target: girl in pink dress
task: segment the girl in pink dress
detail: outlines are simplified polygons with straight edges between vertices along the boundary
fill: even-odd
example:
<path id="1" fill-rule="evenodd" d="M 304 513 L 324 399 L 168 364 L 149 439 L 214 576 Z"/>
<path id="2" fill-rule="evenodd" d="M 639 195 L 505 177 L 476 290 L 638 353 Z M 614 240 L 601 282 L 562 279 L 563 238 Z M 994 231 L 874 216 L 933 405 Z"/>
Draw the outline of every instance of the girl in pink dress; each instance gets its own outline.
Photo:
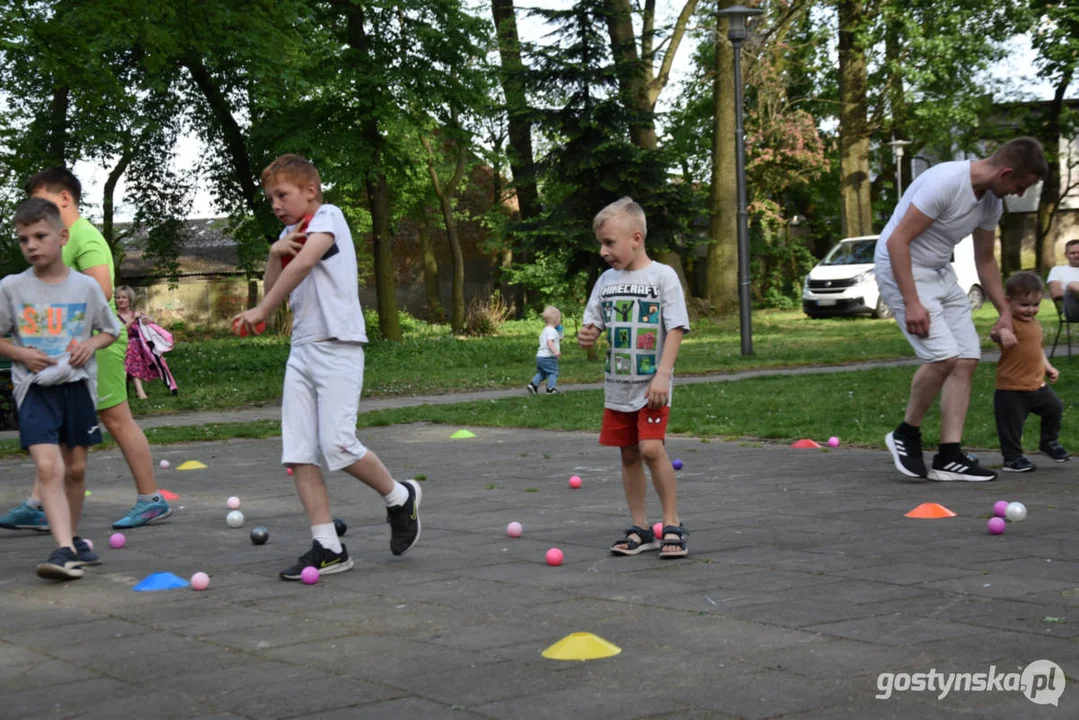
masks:
<path id="1" fill-rule="evenodd" d="M 163 356 L 164 352 L 171 348 L 171 336 L 165 331 L 152 323 L 148 317 L 134 309 L 134 292 L 129 286 L 119 286 L 114 292 L 117 314 L 127 329 L 128 335 L 128 347 L 126 356 L 125 367 L 129 378 L 133 379 L 138 399 L 146 400 L 147 396 L 142 385 L 142 380 L 148 381 L 162 379 L 173 395 L 177 394 L 178 388 Z M 167 340 L 169 347 L 158 347 L 162 340 Z M 147 327 L 152 327 L 154 332 L 147 332 Z M 153 339 L 155 335 L 159 338 L 156 344 Z"/>

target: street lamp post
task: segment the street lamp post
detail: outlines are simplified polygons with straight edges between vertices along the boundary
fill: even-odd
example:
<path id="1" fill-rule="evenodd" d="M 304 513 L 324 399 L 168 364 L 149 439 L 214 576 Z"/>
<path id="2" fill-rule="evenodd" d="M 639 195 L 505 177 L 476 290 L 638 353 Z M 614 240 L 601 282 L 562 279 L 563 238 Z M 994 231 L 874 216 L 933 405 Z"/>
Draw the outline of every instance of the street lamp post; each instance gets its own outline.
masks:
<path id="1" fill-rule="evenodd" d="M 743 95 L 740 56 L 740 49 L 747 36 L 746 19 L 751 16 L 761 14 L 763 10 L 736 5 L 719 11 L 717 15 L 728 20 L 728 38 L 733 48 L 734 93 L 736 125 L 735 132 L 736 171 L 738 202 L 738 225 L 737 230 L 741 352 L 743 356 L 752 355 L 751 285 L 749 251 L 747 197 L 745 171 L 745 142 L 743 122 Z"/>
<path id="2" fill-rule="evenodd" d="M 902 162 L 904 155 L 904 149 L 911 144 L 911 141 L 903 140 L 897 140 L 893 134 L 891 142 L 889 144 L 892 148 L 896 164 L 897 194 L 897 204 L 901 200 L 903 192 L 902 175 Z"/>

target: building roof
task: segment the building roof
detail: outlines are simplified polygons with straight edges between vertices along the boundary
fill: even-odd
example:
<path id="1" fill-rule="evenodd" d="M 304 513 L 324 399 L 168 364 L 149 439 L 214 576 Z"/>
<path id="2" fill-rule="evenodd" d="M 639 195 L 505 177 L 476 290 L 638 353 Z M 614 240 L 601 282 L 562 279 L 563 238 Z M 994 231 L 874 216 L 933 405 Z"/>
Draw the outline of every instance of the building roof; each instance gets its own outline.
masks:
<path id="1" fill-rule="evenodd" d="M 228 234 L 227 218 L 186 219 L 184 231 L 187 237 L 183 245 L 183 252 L 177 259 L 180 277 L 235 276 L 245 274 L 239 267 L 237 244 Z M 146 258 L 142 249 L 145 245 L 145 230 L 141 228 L 138 232 L 126 236 L 123 241 L 126 253 L 119 269 L 119 275 L 126 281 L 155 277 L 151 260 Z M 130 228 L 118 224 L 118 233 Z"/>

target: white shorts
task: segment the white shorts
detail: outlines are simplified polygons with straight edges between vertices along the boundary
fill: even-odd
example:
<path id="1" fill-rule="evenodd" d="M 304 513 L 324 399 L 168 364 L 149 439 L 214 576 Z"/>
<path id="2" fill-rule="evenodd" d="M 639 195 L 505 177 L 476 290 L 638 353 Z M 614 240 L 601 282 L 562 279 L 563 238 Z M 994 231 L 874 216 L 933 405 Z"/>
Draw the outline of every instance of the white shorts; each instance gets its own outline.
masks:
<path id="1" fill-rule="evenodd" d="M 320 464 L 320 455 L 330 471 L 340 470 L 362 459 L 368 451 L 356 437 L 356 423 L 364 371 L 364 350 L 361 344 L 326 341 L 301 344 L 292 347 L 288 358 L 283 388 L 282 409 L 282 464 Z"/>
<path id="2" fill-rule="evenodd" d="M 919 299 L 930 316 L 929 336 L 924 338 L 913 335 L 907 330 L 905 319 L 905 307 L 900 293 L 890 269 L 877 269 L 876 278 L 882 299 L 893 313 L 900 328 L 920 359 L 933 362 L 955 358 L 980 360 L 981 356 L 980 342 L 973 321 L 969 299 L 959 286 L 953 269 L 949 267 L 940 270 L 913 268 L 914 281 Z"/>

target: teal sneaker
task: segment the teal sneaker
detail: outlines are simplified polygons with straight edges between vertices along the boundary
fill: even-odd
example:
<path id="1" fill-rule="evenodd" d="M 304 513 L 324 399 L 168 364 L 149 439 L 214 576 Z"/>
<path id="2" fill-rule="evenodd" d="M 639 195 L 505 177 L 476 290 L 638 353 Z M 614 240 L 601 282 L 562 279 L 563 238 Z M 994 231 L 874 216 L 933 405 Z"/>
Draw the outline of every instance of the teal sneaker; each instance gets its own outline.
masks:
<path id="1" fill-rule="evenodd" d="M 48 532 L 50 528 L 44 511 L 25 501 L 0 518 L 0 528 L 15 530 L 34 530 L 40 532 Z"/>
<path id="2" fill-rule="evenodd" d="M 161 499 L 156 501 L 138 501 L 124 517 L 112 524 L 113 529 L 131 529 L 154 523 L 169 517 L 172 513 L 172 509 L 165 500 Z"/>

